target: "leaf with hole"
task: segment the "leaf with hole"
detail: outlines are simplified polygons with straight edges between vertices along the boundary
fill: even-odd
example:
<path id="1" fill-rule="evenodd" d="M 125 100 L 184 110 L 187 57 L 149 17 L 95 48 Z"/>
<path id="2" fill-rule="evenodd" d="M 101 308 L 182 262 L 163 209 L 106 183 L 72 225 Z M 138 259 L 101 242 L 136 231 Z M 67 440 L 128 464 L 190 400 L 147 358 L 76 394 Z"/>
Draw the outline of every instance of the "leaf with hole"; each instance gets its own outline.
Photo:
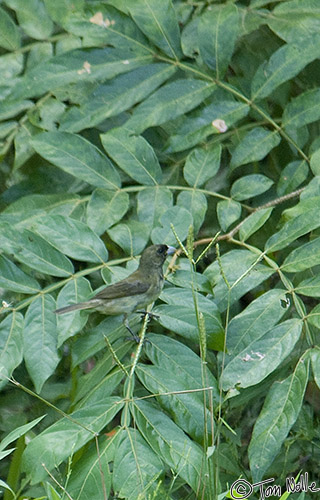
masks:
<path id="1" fill-rule="evenodd" d="M 301 335 L 302 323 L 301 319 L 289 319 L 273 327 L 256 340 L 252 340 L 245 348 L 234 357 L 230 361 L 224 369 L 221 379 L 222 388 L 226 391 L 234 387 L 240 387 L 245 388 L 257 384 L 263 380 L 278 367 L 283 360 L 290 354 Z"/>

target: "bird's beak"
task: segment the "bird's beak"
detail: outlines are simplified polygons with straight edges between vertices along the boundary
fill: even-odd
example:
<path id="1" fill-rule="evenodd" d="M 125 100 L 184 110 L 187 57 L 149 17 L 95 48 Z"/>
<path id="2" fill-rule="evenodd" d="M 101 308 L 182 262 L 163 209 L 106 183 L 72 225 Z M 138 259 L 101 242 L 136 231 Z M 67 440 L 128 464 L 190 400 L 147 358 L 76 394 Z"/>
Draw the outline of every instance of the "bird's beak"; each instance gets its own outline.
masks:
<path id="1" fill-rule="evenodd" d="M 168 246 L 167 253 L 167 255 L 170 255 L 175 253 L 176 252 L 176 248 L 172 247 L 173 246 Z"/>

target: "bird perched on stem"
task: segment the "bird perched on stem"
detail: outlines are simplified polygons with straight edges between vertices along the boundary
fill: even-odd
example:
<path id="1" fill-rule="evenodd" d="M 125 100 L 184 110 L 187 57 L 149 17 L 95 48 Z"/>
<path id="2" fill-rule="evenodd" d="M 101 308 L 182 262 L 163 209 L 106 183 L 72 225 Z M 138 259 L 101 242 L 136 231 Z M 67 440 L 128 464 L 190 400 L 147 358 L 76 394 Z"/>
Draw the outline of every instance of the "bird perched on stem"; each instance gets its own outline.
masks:
<path id="1" fill-rule="evenodd" d="M 116 283 L 106 287 L 86 302 L 82 302 L 66 306 L 55 311 L 58 314 L 65 314 L 76 310 L 89 309 L 94 309 L 106 315 L 117 315 L 124 314 L 124 323 L 136 342 L 139 342 L 139 338 L 131 329 L 128 322 L 128 315 L 133 312 L 145 307 L 156 300 L 162 291 L 164 279 L 163 274 L 163 265 L 168 254 L 173 254 L 176 248 L 161 244 L 150 246 L 144 250 L 141 256 L 138 269 L 126 278 Z M 145 314 L 147 312 L 141 311 Z"/>

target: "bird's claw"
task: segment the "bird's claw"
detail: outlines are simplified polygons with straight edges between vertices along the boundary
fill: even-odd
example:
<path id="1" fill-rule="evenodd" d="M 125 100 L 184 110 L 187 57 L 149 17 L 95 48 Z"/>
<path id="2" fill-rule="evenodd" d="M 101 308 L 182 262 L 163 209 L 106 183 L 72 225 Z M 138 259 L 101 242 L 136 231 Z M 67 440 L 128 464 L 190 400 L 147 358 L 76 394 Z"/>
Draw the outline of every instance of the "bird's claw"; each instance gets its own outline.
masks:
<path id="1" fill-rule="evenodd" d="M 146 316 L 148 316 L 148 321 L 150 321 L 152 319 L 159 319 L 160 316 L 151 312 L 147 311 L 136 311 L 137 313 L 141 313 L 141 318 L 142 320 L 145 319 Z"/>
<path id="2" fill-rule="evenodd" d="M 139 336 L 135 335 L 134 336 L 126 337 L 125 340 L 129 341 L 133 341 L 137 343 L 138 344 L 139 344 L 141 340 Z M 151 344 L 151 341 L 149 339 L 145 338 L 143 341 L 143 345 L 145 345 L 147 343 Z"/>
<path id="3" fill-rule="evenodd" d="M 134 332 L 133 331 L 130 327 L 128 323 L 125 325 L 127 329 L 130 333 L 131 335 L 130 337 L 126 337 L 126 340 L 128 340 L 136 342 L 138 344 L 139 344 L 141 340 L 139 336 Z M 148 339 L 144 339 L 143 343 L 144 345 L 147 342 L 151 343 L 150 342 Z"/>

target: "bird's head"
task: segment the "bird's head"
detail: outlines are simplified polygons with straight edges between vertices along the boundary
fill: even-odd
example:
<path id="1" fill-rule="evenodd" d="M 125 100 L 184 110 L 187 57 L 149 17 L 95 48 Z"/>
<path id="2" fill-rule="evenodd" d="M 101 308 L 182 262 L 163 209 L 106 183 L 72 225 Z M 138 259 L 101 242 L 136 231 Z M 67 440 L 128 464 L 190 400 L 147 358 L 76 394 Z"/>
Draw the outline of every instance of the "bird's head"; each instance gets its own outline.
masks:
<path id="1" fill-rule="evenodd" d="M 172 254 L 177 250 L 173 247 L 162 244 L 158 244 L 150 246 L 143 251 L 140 261 L 139 268 L 162 268 L 167 255 Z"/>

